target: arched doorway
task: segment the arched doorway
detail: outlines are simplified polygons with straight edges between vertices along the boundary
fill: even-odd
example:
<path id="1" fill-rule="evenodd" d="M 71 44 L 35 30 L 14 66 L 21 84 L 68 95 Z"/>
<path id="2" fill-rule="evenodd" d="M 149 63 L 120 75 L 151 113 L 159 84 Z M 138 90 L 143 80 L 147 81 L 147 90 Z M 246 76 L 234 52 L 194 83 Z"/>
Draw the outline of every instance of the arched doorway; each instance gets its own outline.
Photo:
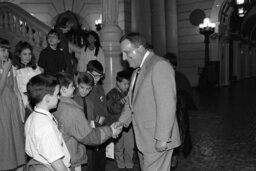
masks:
<path id="1" fill-rule="evenodd" d="M 58 15 L 51 21 L 51 25 L 54 26 L 61 22 L 63 18 L 67 18 L 73 25 L 72 29 L 67 35 L 68 39 L 75 44 L 81 47 L 84 43 L 86 33 L 90 30 L 89 24 L 86 22 L 84 18 L 70 11 L 66 11 Z"/>
<path id="2" fill-rule="evenodd" d="M 235 1 L 227 0 L 215 0 L 211 12 L 211 21 L 216 22 L 216 33 L 212 36 L 211 53 L 213 59 L 219 60 L 220 64 L 220 86 L 227 85 L 237 80 L 250 77 L 256 75 L 256 59 L 255 53 L 256 27 L 256 22 L 252 22 L 256 20 L 256 0 L 251 0 L 248 7 L 248 11 L 243 18 L 239 17 L 236 8 Z"/>

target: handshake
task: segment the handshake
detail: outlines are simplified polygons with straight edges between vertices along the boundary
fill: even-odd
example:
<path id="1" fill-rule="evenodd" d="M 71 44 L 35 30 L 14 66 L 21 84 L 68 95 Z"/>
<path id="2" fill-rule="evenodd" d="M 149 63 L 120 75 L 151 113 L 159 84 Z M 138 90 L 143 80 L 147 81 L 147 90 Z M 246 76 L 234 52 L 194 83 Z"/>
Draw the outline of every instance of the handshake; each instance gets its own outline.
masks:
<path id="1" fill-rule="evenodd" d="M 112 132 L 112 138 L 117 138 L 122 131 L 124 125 L 125 124 L 119 121 L 117 121 L 115 122 L 110 125 Z"/>

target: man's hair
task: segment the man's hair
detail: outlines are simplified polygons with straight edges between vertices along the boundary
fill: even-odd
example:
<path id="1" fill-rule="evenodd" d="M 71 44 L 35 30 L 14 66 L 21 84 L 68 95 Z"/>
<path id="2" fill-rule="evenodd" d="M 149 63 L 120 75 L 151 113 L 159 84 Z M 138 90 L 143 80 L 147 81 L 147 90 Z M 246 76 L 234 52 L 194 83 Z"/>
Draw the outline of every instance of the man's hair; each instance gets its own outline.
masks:
<path id="1" fill-rule="evenodd" d="M 116 80 L 118 82 L 122 82 L 123 79 L 130 80 L 130 73 L 127 71 L 121 71 L 117 73 Z"/>
<path id="2" fill-rule="evenodd" d="M 71 74 L 63 72 L 60 72 L 55 75 L 58 81 L 59 81 L 60 87 L 64 87 L 68 88 L 69 84 L 74 82 L 73 76 Z"/>
<path id="3" fill-rule="evenodd" d="M 177 66 L 177 55 L 175 53 L 169 52 L 165 54 L 164 57 L 165 58 L 174 66 Z"/>
<path id="4" fill-rule="evenodd" d="M 92 60 L 88 62 L 87 67 L 87 71 L 92 72 L 94 71 L 102 75 L 104 74 L 103 71 L 103 67 L 101 63 L 99 61 L 95 60 Z"/>
<path id="5" fill-rule="evenodd" d="M 125 35 L 121 37 L 120 42 L 120 43 L 126 39 L 130 41 L 135 47 L 138 47 L 142 45 L 144 48 L 148 48 L 147 47 L 146 39 L 139 34 L 141 33 L 134 32 L 130 32 L 132 33 L 125 34 Z"/>
<path id="6" fill-rule="evenodd" d="M 27 85 L 27 95 L 30 103 L 33 108 L 35 106 L 42 101 L 45 96 L 45 95 L 50 94 L 48 95 L 53 95 L 54 92 L 57 85 L 59 85 L 59 84 L 58 80 L 54 77 L 49 75 L 44 74 L 40 74 L 35 76 L 30 79 Z"/>
<path id="7" fill-rule="evenodd" d="M 94 79 L 92 75 L 86 72 L 81 72 L 80 74 L 79 72 L 78 78 L 78 82 L 77 80 L 78 84 L 85 84 L 92 87 L 94 86 Z"/>
<path id="8" fill-rule="evenodd" d="M 49 31 L 47 35 L 47 41 L 48 43 L 48 39 L 49 35 L 54 35 L 52 34 L 57 35 L 58 39 L 60 39 L 60 33 L 55 29 L 53 29 Z"/>

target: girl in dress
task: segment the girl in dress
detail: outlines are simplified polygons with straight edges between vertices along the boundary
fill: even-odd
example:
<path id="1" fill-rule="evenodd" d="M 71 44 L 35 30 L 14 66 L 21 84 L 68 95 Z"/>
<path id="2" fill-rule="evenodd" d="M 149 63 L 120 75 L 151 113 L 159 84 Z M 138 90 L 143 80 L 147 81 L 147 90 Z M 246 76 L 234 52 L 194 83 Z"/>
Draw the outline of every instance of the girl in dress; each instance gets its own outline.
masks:
<path id="1" fill-rule="evenodd" d="M 105 59 L 103 51 L 101 47 L 99 37 L 97 33 L 93 31 L 89 31 L 88 35 L 87 36 L 87 40 L 86 44 L 81 50 L 81 55 L 78 60 L 78 72 L 86 72 L 87 68 L 87 66 L 88 62 L 92 60 L 96 60 L 100 62 L 102 65 L 105 72 Z"/>
<path id="2" fill-rule="evenodd" d="M 22 170 L 22 165 L 26 164 L 25 163 L 24 136 L 24 129 L 23 124 L 21 118 L 21 111 L 19 101 L 21 98 L 16 88 L 12 70 L 12 63 L 9 57 L 9 47 L 10 49 L 9 43 L 7 40 L 0 38 L 0 112 L 0 145 L 1 143 L 0 152 L 0 170 Z"/>
<path id="3" fill-rule="evenodd" d="M 19 92 L 20 92 L 22 98 L 23 104 L 24 105 L 26 110 L 25 115 L 25 119 L 32 111 L 30 106 L 26 94 L 25 96 L 26 91 L 27 93 L 26 86 L 28 82 L 32 77 L 41 73 L 41 68 L 36 64 L 36 60 L 35 57 L 32 52 L 33 52 L 33 48 L 32 47 L 28 42 L 24 42 L 20 41 L 15 47 L 14 57 L 13 59 L 14 71 L 14 75 L 16 78 Z M 25 120 L 24 118 L 23 121 Z"/>

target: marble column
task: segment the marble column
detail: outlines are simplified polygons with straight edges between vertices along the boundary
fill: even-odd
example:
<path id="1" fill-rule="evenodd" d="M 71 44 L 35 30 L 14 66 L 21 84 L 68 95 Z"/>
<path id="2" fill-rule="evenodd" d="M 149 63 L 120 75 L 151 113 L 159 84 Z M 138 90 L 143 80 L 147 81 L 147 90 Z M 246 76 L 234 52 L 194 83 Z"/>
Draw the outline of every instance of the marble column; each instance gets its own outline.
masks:
<path id="1" fill-rule="evenodd" d="M 238 81 L 239 80 L 241 79 L 241 58 L 240 45 L 240 41 L 238 41 L 234 40 L 233 43 L 233 71 L 234 75 Z"/>
<path id="2" fill-rule="evenodd" d="M 151 18 L 152 38 L 152 42 L 153 48 L 156 53 L 156 54 L 160 55 L 160 56 L 165 54 L 166 52 L 166 37 L 165 18 L 165 0 L 151 0 L 151 7 L 152 11 Z"/>
<path id="3" fill-rule="evenodd" d="M 224 86 L 229 85 L 229 50 L 230 46 L 229 41 L 229 37 L 225 36 L 221 37 L 222 40 L 221 41 L 221 50 L 220 67 L 220 86 Z"/>
<path id="4" fill-rule="evenodd" d="M 122 32 L 120 28 L 117 23 L 118 23 L 118 0 L 103 0 L 101 1 L 102 5 L 102 28 L 100 31 L 100 38 L 105 57 L 106 68 L 105 73 L 104 88 L 106 93 L 112 88 L 115 86 L 115 81 L 116 73 L 121 70 L 122 70 L 121 62 L 121 58 L 120 53 L 121 55 L 119 39 L 120 40 L 122 33 Z"/>
<path id="5" fill-rule="evenodd" d="M 256 76 L 256 47 L 253 47 L 252 50 L 252 63 L 253 75 L 251 76 Z"/>
<path id="6" fill-rule="evenodd" d="M 248 72 L 248 76 L 251 77 L 253 76 L 253 49 L 252 45 L 249 45 L 248 52 L 248 68 L 249 66 Z"/>
<path id="7" fill-rule="evenodd" d="M 144 36 L 148 43 L 151 44 L 151 8 L 150 4 L 151 4 L 149 0 L 131 0 L 131 28 L 133 32 L 138 32 L 143 36 Z"/>
<path id="8" fill-rule="evenodd" d="M 244 58 L 243 56 L 244 62 L 243 61 L 244 66 L 243 66 L 244 68 L 244 78 L 249 78 L 250 76 L 250 72 L 249 74 L 250 70 L 249 53 L 249 44 L 245 43 L 244 42 L 243 49 L 243 54 Z"/>
<path id="9" fill-rule="evenodd" d="M 177 0 L 166 0 L 165 3 L 165 18 L 166 26 L 166 51 L 168 52 L 172 52 L 177 54 L 178 57 L 178 39 L 177 22 Z"/>

